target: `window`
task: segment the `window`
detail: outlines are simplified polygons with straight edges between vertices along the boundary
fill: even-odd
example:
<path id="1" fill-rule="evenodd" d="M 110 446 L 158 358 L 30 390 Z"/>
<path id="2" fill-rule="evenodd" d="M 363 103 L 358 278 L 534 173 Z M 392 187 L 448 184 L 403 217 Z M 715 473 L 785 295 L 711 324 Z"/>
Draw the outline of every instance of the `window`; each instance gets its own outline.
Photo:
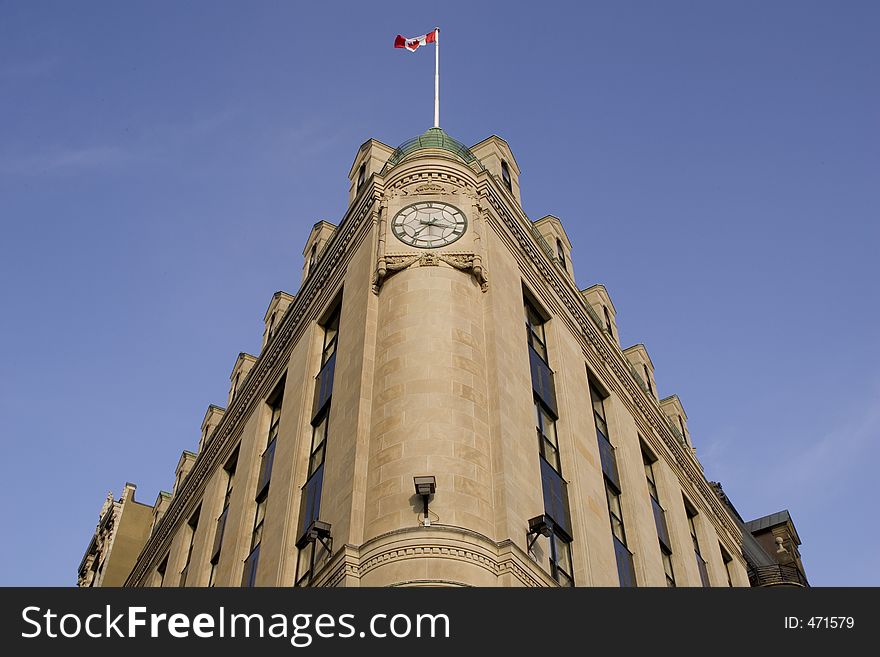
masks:
<path id="1" fill-rule="evenodd" d="M 550 553 L 551 575 L 559 584 L 566 587 L 574 587 L 573 571 L 570 538 L 562 536 L 557 530 L 550 536 Z"/>
<path id="2" fill-rule="evenodd" d="M 667 586 L 668 587 L 672 588 L 676 587 L 672 561 L 672 556 L 670 551 L 661 544 L 661 552 L 663 563 Z"/>
<path id="3" fill-rule="evenodd" d="M 642 454 L 644 467 L 659 543 L 666 578 L 667 586 L 675 588 L 675 581 L 672 563 L 672 553 L 671 542 L 665 517 L 665 512 L 660 504 L 654 469 L 657 460 L 642 444 Z"/>
<path id="4" fill-rule="evenodd" d="M 539 453 L 557 472 L 561 472 L 561 468 L 555 424 L 555 420 L 543 404 L 537 399 L 535 400 L 536 427 L 539 444 Z"/>
<path id="5" fill-rule="evenodd" d="M 359 192 L 362 186 L 365 181 L 366 173 L 366 164 L 362 164 L 359 169 L 356 187 L 356 193 Z"/>
<path id="6" fill-rule="evenodd" d="M 310 252 L 308 270 L 309 276 L 317 263 L 317 242 L 312 244 Z"/>
<path id="7" fill-rule="evenodd" d="M 536 352 L 546 364 L 547 358 L 546 342 L 544 328 L 544 320 L 535 308 L 527 300 L 524 305 L 527 331 L 528 343 L 532 349 Z"/>
<path id="8" fill-rule="evenodd" d="M 603 438 L 608 442 L 608 429 L 605 417 L 604 401 L 604 397 L 594 385 L 590 383 L 591 402 L 593 411 L 595 427 L 601 438 Z"/>
<path id="9" fill-rule="evenodd" d="M 731 572 L 732 565 L 733 561 L 729 553 L 725 549 L 719 542 L 719 546 L 725 568 L 727 578 L 727 582 L 729 587 L 733 587 Z"/>
<path id="10" fill-rule="evenodd" d="M 267 345 L 273 336 L 274 326 L 276 318 L 276 313 L 274 310 L 270 317 L 267 334 Z"/>
<path id="11" fill-rule="evenodd" d="M 566 269 L 566 261 L 564 249 L 560 239 L 556 238 L 556 242 L 557 258 L 563 269 Z"/>
<path id="12" fill-rule="evenodd" d="M 534 397 L 535 421 L 538 446 L 545 514 L 549 518 L 548 525 L 551 529 L 548 554 L 551 576 L 562 586 L 574 586 L 571 550 L 572 532 L 566 482 L 563 478 L 556 429 L 557 412 L 553 378 L 547 363 L 546 342 L 542 317 L 528 300 L 524 300 L 524 308 Z"/>
<path id="13" fill-rule="evenodd" d="M 687 438 L 686 434 L 685 429 L 681 415 L 677 416 L 682 438 L 685 442 L 687 442 Z"/>
<path id="14" fill-rule="evenodd" d="M 654 397 L 654 393 L 651 381 L 651 377 L 648 370 L 647 366 L 643 364 L 643 369 L 645 377 L 646 384 L 648 388 L 649 393 Z"/>
<path id="15" fill-rule="evenodd" d="M 619 578 L 620 586 L 636 586 L 632 555 L 627 546 L 622 510 L 620 502 L 621 488 L 614 447 L 610 441 L 604 405 L 604 396 L 591 380 L 589 386 L 600 457 L 605 483 L 606 493 Z"/>
<path id="16" fill-rule="evenodd" d="M 614 338 L 613 327 L 611 320 L 607 307 L 603 305 L 603 312 L 606 325 L 606 329 L 611 337 Z"/>
<path id="17" fill-rule="evenodd" d="M 255 498 L 257 505 L 249 555 L 245 563 L 242 581 L 242 587 L 253 587 L 255 584 L 260 551 L 261 540 L 276 446 L 280 423 L 284 390 L 286 378 L 286 373 L 266 400 L 270 410 L 270 416 L 267 440 L 267 446 L 261 457 L 261 462 Z"/>
<path id="18" fill-rule="evenodd" d="M 167 568 L 168 560 L 169 556 L 167 553 L 157 568 L 156 571 L 158 579 L 157 587 L 162 587 L 164 584 L 164 580 Z"/>
<path id="19" fill-rule="evenodd" d="M 659 496 L 657 490 L 653 466 L 655 460 L 643 449 L 642 453 L 644 466 L 649 492 L 652 498 L 659 501 Z"/>
<path id="20" fill-rule="evenodd" d="M 528 301 L 524 301 L 524 307 L 529 348 L 529 359 L 532 387 L 536 397 L 540 400 L 554 419 L 558 416 L 553 375 L 548 364 L 543 318 Z"/>
<path id="21" fill-rule="evenodd" d="M 259 497 L 265 493 L 270 483 L 280 423 L 286 373 L 267 399 L 267 404 L 270 410 L 270 415 L 267 445 L 262 455 L 257 487 L 256 497 Z"/>
<path id="22" fill-rule="evenodd" d="M 620 489 L 620 480 L 616 462 L 615 450 L 608 437 L 608 428 L 606 422 L 603 395 L 591 381 L 590 390 L 594 419 L 603 474 L 609 479 L 614 486 Z"/>
<path id="23" fill-rule="evenodd" d="M 626 536 L 620 499 L 620 493 L 606 477 L 605 485 L 610 519 L 620 585 L 622 587 L 632 587 L 636 586 L 632 555 L 627 546 Z"/>
<path id="24" fill-rule="evenodd" d="M 612 533 L 620 542 L 626 545 L 626 538 L 623 519 L 623 515 L 620 503 L 620 494 L 606 478 L 605 484 L 611 523 Z"/>
<path id="25" fill-rule="evenodd" d="M 218 517 L 214 541 L 210 563 L 211 567 L 210 569 L 208 586 L 214 586 L 218 567 L 226 523 L 228 516 L 231 497 L 233 490 L 238 454 L 237 449 L 224 467 L 226 479 L 226 487 L 221 515 Z"/>
<path id="26" fill-rule="evenodd" d="M 240 371 L 236 372 L 233 383 L 231 401 L 235 401 L 238 389 L 240 376 Z"/>
<path id="27" fill-rule="evenodd" d="M 695 553 L 695 556 L 703 587 L 709 587 L 710 584 L 705 560 L 701 556 L 699 541 L 697 536 L 696 521 L 697 512 L 685 499 L 685 508 Z"/>
<path id="28" fill-rule="evenodd" d="M 337 305 L 323 325 L 324 333 L 322 350 L 321 367 L 318 377 L 312 423 L 312 442 L 309 456 L 307 478 L 301 490 L 301 501 L 297 541 L 299 548 L 295 586 L 305 586 L 310 583 L 316 571 L 316 565 L 329 555 L 321 542 L 311 541 L 305 543 L 305 537 L 312 523 L 319 519 L 328 433 L 338 336 L 341 305 Z"/>
<path id="29" fill-rule="evenodd" d="M 512 183 L 511 176 L 508 165 L 506 161 L 502 160 L 501 165 L 502 179 L 505 186 L 508 190 L 512 192 Z"/>
<path id="30" fill-rule="evenodd" d="M 266 491 L 256 500 L 257 502 L 254 524 L 250 546 L 250 552 L 245 562 L 242 580 L 242 587 L 253 587 L 255 584 L 260 551 L 260 547 L 265 517 L 266 507 L 267 503 L 268 491 Z"/>
<path id="31" fill-rule="evenodd" d="M 197 530 L 201 507 L 199 507 L 188 522 L 189 543 L 184 567 L 181 572 L 181 576 L 179 586 L 183 588 L 186 584 L 189 568 L 191 561 L 195 537 L 196 532 Z"/>

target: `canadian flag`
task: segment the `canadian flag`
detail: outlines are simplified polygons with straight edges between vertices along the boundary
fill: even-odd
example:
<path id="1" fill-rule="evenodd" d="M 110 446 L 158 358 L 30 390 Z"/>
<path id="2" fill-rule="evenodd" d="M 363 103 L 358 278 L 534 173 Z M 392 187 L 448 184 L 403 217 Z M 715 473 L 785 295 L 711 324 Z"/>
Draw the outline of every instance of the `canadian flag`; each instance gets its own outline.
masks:
<path id="1" fill-rule="evenodd" d="M 406 38 L 401 35 L 397 35 L 394 44 L 394 48 L 405 48 L 410 51 L 415 51 L 419 46 L 423 46 L 436 41 L 436 37 L 439 30 L 435 28 L 435 30 L 427 34 L 412 38 Z"/>

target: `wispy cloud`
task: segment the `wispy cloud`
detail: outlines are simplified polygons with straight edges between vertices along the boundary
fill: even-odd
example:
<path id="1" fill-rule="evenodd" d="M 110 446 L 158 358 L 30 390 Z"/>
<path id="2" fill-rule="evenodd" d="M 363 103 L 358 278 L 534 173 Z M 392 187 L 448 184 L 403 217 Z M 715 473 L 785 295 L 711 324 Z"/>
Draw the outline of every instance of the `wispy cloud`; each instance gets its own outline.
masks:
<path id="1" fill-rule="evenodd" d="M 280 143 L 288 155 L 296 155 L 298 159 L 307 156 L 315 156 L 330 149 L 341 141 L 343 137 L 343 132 L 323 120 L 312 118 L 290 128 L 281 135 Z"/>
<path id="2" fill-rule="evenodd" d="M 709 478 L 716 478 L 744 488 L 764 487 L 779 491 L 790 491 L 789 497 L 800 500 L 817 495 L 827 495 L 829 490 L 839 488 L 839 482 L 856 474 L 861 468 L 867 469 L 880 455 L 880 382 L 863 388 L 872 391 L 833 415 L 839 419 L 832 430 L 822 433 L 803 430 L 799 435 L 766 436 L 768 443 L 760 444 L 751 441 L 757 439 L 751 433 L 749 443 L 744 443 L 742 427 L 720 427 L 698 444 L 698 456 Z"/>
<path id="3" fill-rule="evenodd" d="M 36 175 L 50 173 L 74 172 L 91 169 L 119 166 L 133 160 L 133 153 L 125 149 L 114 146 L 89 146 L 80 148 L 60 149 L 54 151 L 15 157 L 0 157 L 0 174 Z"/>
<path id="4" fill-rule="evenodd" d="M 179 160 L 179 154 L 195 141 L 211 136 L 239 115 L 236 109 L 224 109 L 216 112 L 199 116 L 189 121 L 151 126 L 141 134 L 118 144 L 86 144 L 78 146 L 62 146 L 47 148 L 35 153 L 13 154 L 0 154 L 0 174 L 21 175 L 68 174 L 94 170 L 109 169 L 146 161 Z"/>
<path id="5" fill-rule="evenodd" d="M 877 462 L 874 458 L 867 458 L 871 450 L 880 451 L 880 387 L 874 385 L 874 392 L 860 407 L 859 411 L 851 414 L 851 418 L 812 444 L 806 444 L 793 451 L 791 458 L 779 475 L 782 484 L 787 487 L 822 491 L 823 484 L 841 480 L 841 476 L 861 466 L 867 468 L 868 464 Z"/>
<path id="6" fill-rule="evenodd" d="M 13 61 L 0 64 L 0 79 L 23 79 L 40 77 L 50 74 L 58 67 L 60 60 L 55 57 L 44 57 L 28 60 Z"/>

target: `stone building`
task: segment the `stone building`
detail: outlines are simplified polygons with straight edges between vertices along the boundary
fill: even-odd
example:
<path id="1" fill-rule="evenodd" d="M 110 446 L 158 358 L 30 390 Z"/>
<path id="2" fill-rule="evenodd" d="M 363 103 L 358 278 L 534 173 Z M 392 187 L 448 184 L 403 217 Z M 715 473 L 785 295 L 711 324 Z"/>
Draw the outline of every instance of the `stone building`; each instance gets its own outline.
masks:
<path id="1" fill-rule="evenodd" d="M 150 535 L 152 524 L 153 507 L 138 502 L 134 499 L 136 487 L 132 484 L 127 483 L 120 498 L 115 500 L 113 494 L 109 493 L 101 509 L 96 529 L 78 569 L 77 585 L 81 587 L 122 586 L 135 563 L 140 552 Z"/>
<path id="2" fill-rule="evenodd" d="M 260 354 L 239 354 L 232 369 L 227 407 L 210 406 L 201 428 L 198 451 L 181 456 L 172 493 L 161 493 L 152 513 L 152 529 L 125 582 L 130 586 L 750 586 L 749 563 L 743 553 L 743 522 L 706 479 L 695 453 L 684 407 L 676 395 L 660 398 L 652 362 L 645 345 L 620 345 L 615 305 L 601 283 L 581 289 L 576 283 L 572 245 L 559 218 L 549 215 L 532 222 L 520 206 L 520 169 L 506 141 L 494 135 L 468 148 L 436 127 L 394 149 L 371 138 L 360 147 L 351 166 L 348 210 L 338 223 L 316 222 L 304 246 L 302 280 L 296 293 L 276 292 L 267 308 Z"/>

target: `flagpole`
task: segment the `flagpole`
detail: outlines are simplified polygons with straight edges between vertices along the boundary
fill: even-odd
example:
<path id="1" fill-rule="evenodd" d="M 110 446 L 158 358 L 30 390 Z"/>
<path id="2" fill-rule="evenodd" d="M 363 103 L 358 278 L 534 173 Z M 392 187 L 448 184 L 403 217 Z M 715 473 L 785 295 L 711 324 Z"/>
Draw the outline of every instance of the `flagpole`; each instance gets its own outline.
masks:
<path id="1" fill-rule="evenodd" d="M 435 81 L 434 118 L 434 127 L 439 129 L 439 49 L 439 28 L 435 28 Z"/>

